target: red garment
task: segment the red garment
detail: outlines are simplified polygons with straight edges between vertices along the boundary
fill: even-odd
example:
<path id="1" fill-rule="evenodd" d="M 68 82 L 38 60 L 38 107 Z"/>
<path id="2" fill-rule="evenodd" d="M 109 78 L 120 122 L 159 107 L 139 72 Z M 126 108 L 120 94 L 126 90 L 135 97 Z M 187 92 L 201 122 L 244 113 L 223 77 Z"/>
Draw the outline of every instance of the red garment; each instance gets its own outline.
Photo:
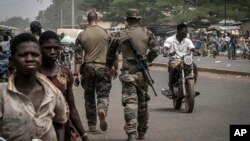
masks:
<path id="1" fill-rule="evenodd" d="M 47 78 L 51 80 L 58 89 L 61 90 L 61 91 L 63 94 L 65 98 L 67 93 L 66 91 L 67 89 L 67 85 L 69 82 L 70 75 L 70 71 L 69 69 L 65 67 L 59 66 L 58 70 L 57 75 L 51 76 L 47 76 Z"/>
<path id="2" fill-rule="evenodd" d="M 67 90 L 67 86 L 69 82 L 70 78 L 70 70 L 68 68 L 61 66 L 59 66 L 58 70 L 57 75 L 51 76 L 47 76 L 47 78 L 51 80 L 54 85 L 61 91 L 65 98 L 66 98 Z M 69 118 L 66 124 L 65 128 L 70 128 L 69 130 L 71 130 L 70 133 L 65 133 L 65 140 L 67 140 L 76 141 L 78 136 L 78 134 L 72 123 Z M 68 131 L 67 129 L 65 130 Z M 70 137 L 71 139 L 68 138 Z"/>

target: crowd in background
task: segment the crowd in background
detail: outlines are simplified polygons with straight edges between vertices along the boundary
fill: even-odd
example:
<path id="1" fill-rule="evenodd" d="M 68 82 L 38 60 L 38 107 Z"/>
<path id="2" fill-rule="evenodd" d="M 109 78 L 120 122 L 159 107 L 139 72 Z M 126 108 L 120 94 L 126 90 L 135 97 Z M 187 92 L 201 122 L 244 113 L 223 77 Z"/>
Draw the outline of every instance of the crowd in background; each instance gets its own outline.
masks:
<path id="1" fill-rule="evenodd" d="M 7 78 L 7 75 L 6 75 L 8 71 L 9 58 L 10 54 L 10 43 L 11 35 L 10 37 L 9 33 L 4 34 L 2 37 L 1 35 L 0 46 L 0 82 L 2 82 L 2 80 Z"/>
<path id="2" fill-rule="evenodd" d="M 205 32 L 201 32 L 195 33 L 197 32 L 190 33 L 190 38 L 193 42 L 196 48 L 200 50 L 201 52 L 206 52 L 203 50 L 207 50 L 209 53 L 209 47 L 211 44 L 215 44 L 218 53 L 219 52 L 229 52 L 229 50 L 233 50 L 233 53 L 234 55 L 238 49 L 241 52 L 247 48 L 249 49 L 250 43 L 250 36 L 249 31 L 242 35 L 236 35 L 229 32 L 223 32 L 215 31 L 207 35 Z M 206 56 L 208 54 L 204 53 L 203 54 L 203 56 Z M 235 50 L 232 49 L 234 49 L 235 46 Z"/>
<path id="3" fill-rule="evenodd" d="M 217 55 L 222 54 L 231 54 L 231 58 L 235 59 L 237 57 L 244 57 L 245 59 L 245 54 L 248 53 L 249 55 L 250 45 L 250 35 L 249 31 L 246 31 L 246 33 L 239 35 L 237 35 L 231 32 L 223 31 L 209 31 L 209 32 L 202 30 L 191 30 L 193 31 L 189 31 L 189 33 L 187 37 L 191 39 L 196 49 L 198 49 L 202 56 L 208 56 L 212 55 L 213 50 L 212 47 L 215 46 L 217 54 Z M 166 38 L 170 36 L 169 34 L 168 36 L 164 37 L 159 36 L 157 37 L 160 46 L 163 46 L 163 44 Z"/>

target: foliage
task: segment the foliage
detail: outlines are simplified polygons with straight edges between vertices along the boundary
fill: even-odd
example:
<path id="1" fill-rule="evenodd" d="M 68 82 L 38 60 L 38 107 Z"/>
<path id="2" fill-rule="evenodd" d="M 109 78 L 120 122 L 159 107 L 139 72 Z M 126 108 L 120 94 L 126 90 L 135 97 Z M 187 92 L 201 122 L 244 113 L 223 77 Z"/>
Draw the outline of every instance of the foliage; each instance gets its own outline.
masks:
<path id="1" fill-rule="evenodd" d="M 103 14 L 103 20 L 113 21 L 114 22 L 124 22 L 125 12 L 130 8 L 135 8 L 139 9 L 143 18 L 142 24 L 166 24 L 169 22 L 188 22 L 200 20 L 205 19 L 211 23 L 215 23 L 225 18 L 225 13 L 224 15 L 225 7 L 225 1 L 227 5 L 226 13 L 227 11 L 227 19 L 242 20 L 250 17 L 249 13 L 250 11 L 250 1 L 248 0 L 187 0 L 83 0 L 81 3 L 82 10 L 90 8 L 95 9 L 99 12 Z"/>
<path id="2" fill-rule="evenodd" d="M 24 19 L 21 17 L 12 17 L 2 22 L 0 22 L 0 24 L 11 26 L 19 28 L 24 29 L 28 27 L 30 23 L 30 20 L 28 18 Z"/>
<path id="3" fill-rule="evenodd" d="M 221 20 L 225 18 L 225 1 L 226 3 L 226 18 L 235 20 L 240 21 L 250 17 L 250 0 L 75 0 L 75 23 L 78 24 L 81 22 L 83 15 L 87 12 L 91 10 L 96 10 L 102 15 L 101 20 L 107 21 L 111 21 L 114 23 L 120 23 L 125 21 L 125 15 L 126 11 L 130 8 L 135 8 L 139 9 L 142 17 L 142 24 L 147 25 L 165 24 L 183 22 L 189 22 L 205 20 L 212 24 L 216 23 Z M 53 4 L 44 11 L 40 11 L 37 20 L 39 20 L 46 29 L 55 29 L 61 27 L 61 10 L 63 14 L 62 21 L 62 25 L 71 25 L 71 4 L 72 0 L 52 0 Z"/>
<path id="4" fill-rule="evenodd" d="M 40 11 L 36 19 L 41 22 L 41 23 L 45 29 L 50 30 L 56 30 L 56 29 L 61 27 L 62 26 L 71 26 L 72 24 L 72 0 L 53 0 L 52 3 L 46 10 Z M 75 20 L 75 24 L 79 24 L 80 23 L 82 19 L 83 11 L 80 11 L 80 9 L 76 7 L 80 0 L 75 0 Z"/>

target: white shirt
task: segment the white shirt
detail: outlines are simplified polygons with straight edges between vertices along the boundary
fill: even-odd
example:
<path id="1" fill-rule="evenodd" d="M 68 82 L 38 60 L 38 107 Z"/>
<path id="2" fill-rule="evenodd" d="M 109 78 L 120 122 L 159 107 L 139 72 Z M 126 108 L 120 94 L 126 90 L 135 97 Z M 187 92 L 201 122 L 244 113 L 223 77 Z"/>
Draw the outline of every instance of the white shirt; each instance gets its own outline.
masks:
<path id="1" fill-rule="evenodd" d="M 175 50 L 176 54 L 175 55 L 170 57 L 170 58 L 175 59 L 180 58 L 185 55 L 189 53 L 190 49 L 196 48 L 195 47 L 190 39 L 186 38 L 184 38 L 181 42 L 181 43 L 177 40 L 176 35 L 176 34 L 166 39 L 164 43 L 164 47 L 168 48 L 170 53 L 174 52 Z"/>
<path id="2" fill-rule="evenodd" d="M 225 41 L 230 42 L 230 37 L 226 36 L 225 39 Z"/>
<path id="3" fill-rule="evenodd" d="M 0 44 L 1 48 L 2 46 L 3 51 L 9 51 L 10 49 L 10 42 L 8 41 L 2 41 Z"/>

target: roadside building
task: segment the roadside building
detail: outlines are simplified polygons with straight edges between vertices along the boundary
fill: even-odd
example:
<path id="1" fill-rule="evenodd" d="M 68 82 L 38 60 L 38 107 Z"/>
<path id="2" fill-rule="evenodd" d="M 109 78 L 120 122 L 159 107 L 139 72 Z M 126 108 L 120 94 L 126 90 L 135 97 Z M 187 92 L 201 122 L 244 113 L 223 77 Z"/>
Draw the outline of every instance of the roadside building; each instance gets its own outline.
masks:
<path id="1" fill-rule="evenodd" d="M 244 36 L 247 32 L 248 30 L 250 33 L 250 19 L 245 19 L 247 20 L 243 20 L 242 23 L 242 33 Z"/>

